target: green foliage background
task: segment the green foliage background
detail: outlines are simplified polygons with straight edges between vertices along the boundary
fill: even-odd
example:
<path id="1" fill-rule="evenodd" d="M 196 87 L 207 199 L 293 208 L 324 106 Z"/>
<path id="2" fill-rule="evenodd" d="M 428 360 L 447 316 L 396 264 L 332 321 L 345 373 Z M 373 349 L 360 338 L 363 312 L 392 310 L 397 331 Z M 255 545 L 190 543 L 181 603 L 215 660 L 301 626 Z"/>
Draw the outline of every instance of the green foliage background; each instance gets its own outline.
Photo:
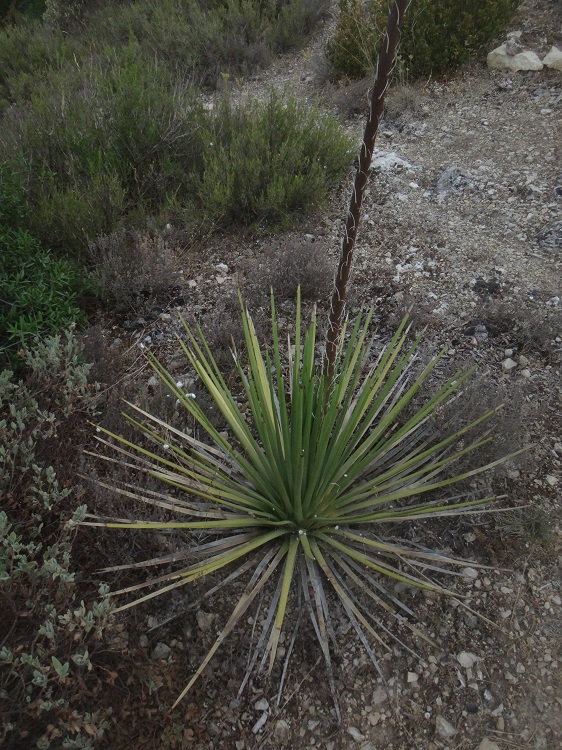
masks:
<path id="1" fill-rule="evenodd" d="M 273 54 L 302 44 L 328 5 L 327 0 L 172 0 L 124 2 L 46 1 L 42 19 L 21 3 L 0 28 L 0 319 L 0 352 L 9 350 L 12 367 L 14 349 L 34 334 L 59 330 L 84 319 L 79 307 L 88 280 L 89 246 L 101 236 L 121 231 L 157 231 L 170 222 L 189 235 L 242 225 L 261 232 L 287 227 L 300 215 L 317 207 L 351 161 L 351 145 L 336 121 L 289 97 L 272 95 L 262 103 L 251 101 L 234 107 L 227 92 L 205 107 L 201 87 L 232 86 L 235 78 L 268 63 Z"/>
<path id="2" fill-rule="evenodd" d="M 413 0 L 404 20 L 400 51 L 400 64 L 406 73 L 415 78 L 446 74 L 459 66 L 484 44 L 498 35 L 515 14 L 522 0 Z M 339 0 L 340 13 L 336 30 L 327 47 L 329 59 L 339 73 L 353 78 L 367 75 L 375 66 L 386 18 L 388 0 Z"/>

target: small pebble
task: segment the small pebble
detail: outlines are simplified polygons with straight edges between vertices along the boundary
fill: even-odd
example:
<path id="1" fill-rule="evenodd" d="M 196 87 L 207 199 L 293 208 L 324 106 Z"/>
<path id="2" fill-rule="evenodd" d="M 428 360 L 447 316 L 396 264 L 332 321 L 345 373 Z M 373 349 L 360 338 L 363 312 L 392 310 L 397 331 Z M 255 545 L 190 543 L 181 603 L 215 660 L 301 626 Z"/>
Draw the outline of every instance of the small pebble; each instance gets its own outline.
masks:
<path id="1" fill-rule="evenodd" d="M 445 738 L 449 738 L 453 737 L 456 733 L 456 728 L 446 719 L 442 716 L 436 716 L 436 732 L 440 737 Z"/>
<path id="2" fill-rule="evenodd" d="M 462 652 L 457 655 L 457 660 L 462 667 L 466 669 L 472 668 L 477 662 L 478 658 L 475 654 L 468 652 Z"/>
<path id="3" fill-rule="evenodd" d="M 356 727 L 350 726 L 352 727 L 348 727 L 347 731 L 350 736 L 357 742 L 361 741 L 365 739 L 365 737 Z"/>
<path id="4" fill-rule="evenodd" d="M 512 359 L 510 358 L 506 358 L 502 363 L 502 369 L 504 373 L 510 373 L 511 371 L 517 367 L 517 363 Z"/>

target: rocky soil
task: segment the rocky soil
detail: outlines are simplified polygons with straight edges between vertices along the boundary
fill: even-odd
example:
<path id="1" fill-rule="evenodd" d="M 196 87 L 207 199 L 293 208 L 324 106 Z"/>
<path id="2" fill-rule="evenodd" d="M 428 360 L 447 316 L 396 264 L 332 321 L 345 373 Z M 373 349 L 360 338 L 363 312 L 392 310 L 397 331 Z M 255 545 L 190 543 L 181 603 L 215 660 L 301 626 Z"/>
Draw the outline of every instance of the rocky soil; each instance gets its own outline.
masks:
<path id="1" fill-rule="evenodd" d="M 171 747 L 236 749 L 279 748 L 338 750 L 503 750 L 509 748 L 552 750 L 562 745 L 561 577 L 562 399 L 562 71 L 506 72 L 486 69 L 484 55 L 451 79 L 395 86 L 381 131 L 356 252 L 352 309 L 374 302 L 383 335 L 410 306 L 416 330 L 425 328 L 428 354 L 448 345 L 448 366 L 479 364 L 469 406 L 505 401 L 507 416 L 497 424 L 502 452 L 533 443 L 525 457 L 511 462 L 493 478 L 493 491 L 507 495 L 502 507 L 522 508 L 502 515 L 485 515 L 451 526 L 414 530 L 421 538 L 490 568 L 467 567 L 452 586 L 469 597 L 470 611 L 420 592 L 401 591 L 438 647 L 416 644 L 417 656 L 392 651 L 382 657 L 387 689 L 342 620 L 337 675 L 344 723 L 336 724 L 323 664 L 312 637 L 299 645 L 279 702 L 273 686 L 257 682 L 239 698 L 237 692 L 243 641 L 231 643 L 183 707 L 185 723 Z M 136 347 L 156 347 L 179 377 L 190 379 L 172 344 L 177 332 L 177 310 L 204 316 L 245 276 L 248 260 L 258 257 L 267 240 L 211 239 L 185 262 L 180 299 L 152 315 L 124 320 L 125 329 L 111 332 Z M 129 647 L 152 666 L 151 680 L 184 679 L 212 639 L 215 628 L 229 610 L 229 602 L 213 600 L 187 623 L 151 630 L 175 604 L 160 603 L 160 610 L 131 630 Z M 324 92 L 331 108 L 342 110 L 355 94 L 322 78 L 322 51 L 329 24 L 305 52 L 279 60 L 260 76 L 237 89 L 237 95 L 260 95 L 271 83 L 313 100 Z M 522 30 L 521 43 L 543 57 L 553 44 L 562 48 L 562 5 L 552 0 L 526 0 L 510 30 Z M 352 176 L 327 206 L 294 233 L 304 250 L 318 245 L 336 262 Z M 359 144 L 364 118 L 340 115 Z"/>

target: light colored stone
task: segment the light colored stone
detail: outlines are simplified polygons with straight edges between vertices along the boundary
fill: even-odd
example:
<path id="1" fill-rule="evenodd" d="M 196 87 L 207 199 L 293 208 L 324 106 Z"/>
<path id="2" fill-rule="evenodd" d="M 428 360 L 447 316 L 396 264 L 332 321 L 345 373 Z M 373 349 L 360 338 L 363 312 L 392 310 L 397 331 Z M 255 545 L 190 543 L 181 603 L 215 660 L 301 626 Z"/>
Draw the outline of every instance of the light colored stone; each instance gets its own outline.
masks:
<path id="1" fill-rule="evenodd" d="M 417 683 L 419 678 L 418 679 L 418 674 L 414 672 L 408 672 L 407 677 L 408 684 L 409 683 Z"/>
<path id="2" fill-rule="evenodd" d="M 197 623 L 201 631 L 207 631 L 211 626 L 215 618 L 216 618 L 216 614 L 211 613 L 207 613 L 202 610 L 198 610 L 196 616 Z"/>
<path id="3" fill-rule="evenodd" d="M 412 169 L 412 165 L 407 161 L 399 156 L 394 152 L 386 152 L 375 149 L 371 165 L 372 171 L 388 172 L 400 169 Z"/>
<path id="4" fill-rule="evenodd" d="M 466 578 L 474 580 L 478 578 L 478 572 L 475 568 L 469 567 L 467 567 L 462 569 L 462 575 Z"/>
<path id="5" fill-rule="evenodd" d="M 524 368 L 520 373 L 522 377 L 527 379 L 530 378 L 531 374 L 531 372 L 528 368 Z"/>
<path id="6" fill-rule="evenodd" d="M 562 51 L 553 45 L 550 50 L 547 54 L 543 59 L 543 65 L 552 69 L 562 71 Z"/>
<path id="7" fill-rule="evenodd" d="M 546 478 L 546 482 L 551 486 L 556 486 L 558 483 L 558 478 L 552 475 L 547 475 Z"/>
<path id="8" fill-rule="evenodd" d="M 436 733 L 441 737 L 446 739 L 453 737 L 456 733 L 456 728 L 446 719 L 442 716 L 438 715 L 436 718 Z"/>
<path id="9" fill-rule="evenodd" d="M 473 667 L 477 662 L 478 658 L 475 654 L 468 652 L 463 651 L 457 655 L 457 660 L 462 667 L 468 669 Z"/>
<path id="10" fill-rule="evenodd" d="M 517 366 L 517 364 L 512 358 L 508 357 L 502 363 L 502 369 L 504 373 L 509 373 L 513 371 Z"/>
<path id="11" fill-rule="evenodd" d="M 352 737 L 352 739 L 358 742 L 364 740 L 365 736 L 355 727 L 352 726 L 347 729 L 348 734 Z"/>
<path id="12" fill-rule="evenodd" d="M 261 731 L 261 730 L 267 721 L 270 712 L 264 711 L 262 715 L 254 725 L 252 728 L 252 733 L 256 734 Z"/>
<path id="13" fill-rule="evenodd" d="M 505 69 L 514 71 L 531 70 L 542 70 L 543 64 L 537 54 L 529 50 L 520 51 L 516 54 L 510 54 L 507 43 L 505 43 L 488 53 L 487 60 L 487 64 L 490 69 Z"/>
<path id="14" fill-rule="evenodd" d="M 150 657 L 154 660 L 158 660 L 165 659 L 169 656 L 171 652 L 171 648 L 166 644 L 162 642 L 158 642 L 152 652 Z"/>
<path id="15" fill-rule="evenodd" d="M 382 685 L 377 687 L 374 691 L 372 696 L 371 703 L 373 706 L 377 706 L 385 702 L 388 698 L 388 693 Z"/>
<path id="16" fill-rule="evenodd" d="M 500 750 L 499 745 L 485 736 L 478 747 L 478 750 Z"/>
<path id="17" fill-rule="evenodd" d="M 268 701 L 264 698 L 262 698 L 256 702 L 254 707 L 256 711 L 268 711 L 269 709 L 269 705 Z"/>

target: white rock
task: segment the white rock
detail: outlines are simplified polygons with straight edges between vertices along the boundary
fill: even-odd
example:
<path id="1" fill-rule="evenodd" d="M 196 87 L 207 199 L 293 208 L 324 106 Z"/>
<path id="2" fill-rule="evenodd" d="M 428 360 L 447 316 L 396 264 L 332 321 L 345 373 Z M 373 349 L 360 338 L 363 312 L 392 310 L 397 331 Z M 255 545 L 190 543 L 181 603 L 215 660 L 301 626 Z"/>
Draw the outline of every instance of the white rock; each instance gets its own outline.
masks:
<path id="1" fill-rule="evenodd" d="M 394 152 L 386 152 L 375 149 L 371 164 L 371 168 L 375 171 L 387 172 L 396 170 L 397 169 L 413 169 L 412 165 L 407 161 L 399 156 Z"/>
<path id="2" fill-rule="evenodd" d="M 505 69 L 514 71 L 529 70 L 542 70 L 543 64 L 537 54 L 529 50 L 522 51 L 515 54 L 509 54 L 509 49 L 505 43 L 487 54 L 487 64 L 490 69 Z"/>
<path id="3" fill-rule="evenodd" d="M 268 712 L 264 712 L 262 715 L 254 725 L 252 728 L 252 733 L 256 734 L 261 730 L 267 721 L 269 714 Z"/>
<path id="4" fill-rule="evenodd" d="M 485 736 L 478 747 L 478 750 L 500 750 L 499 745 Z"/>
<path id="5" fill-rule="evenodd" d="M 377 706 L 385 702 L 388 698 L 388 693 L 382 685 L 377 687 L 374 691 L 371 701 L 372 706 Z"/>
<path id="6" fill-rule="evenodd" d="M 562 71 L 562 51 L 553 45 L 550 50 L 547 54 L 543 59 L 543 65 L 550 68 Z"/>
<path id="7" fill-rule="evenodd" d="M 504 373 L 508 373 L 512 371 L 513 369 L 517 367 L 517 363 L 512 359 L 509 357 L 502 362 L 502 369 Z"/>
<path id="8" fill-rule="evenodd" d="M 264 698 L 262 698 L 256 702 L 254 707 L 256 711 L 268 711 L 269 709 L 269 705 L 268 701 Z"/>
<path id="9" fill-rule="evenodd" d="M 348 727 L 347 731 L 350 736 L 356 741 L 360 741 L 366 738 L 365 737 L 356 727 L 350 726 L 352 727 Z"/>
<path id="10" fill-rule="evenodd" d="M 162 642 L 158 642 L 151 654 L 151 658 L 154 660 L 166 659 L 171 653 L 171 648 L 166 644 Z"/>
<path id="11" fill-rule="evenodd" d="M 477 570 L 471 567 L 467 567 L 462 569 L 462 574 L 465 578 L 472 579 L 474 580 L 478 578 L 478 574 L 479 575 Z"/>
<path id="12" fill-rule="evenodd" d="M 558 478 L 552 475 L 547 475 L 546 478 L 547 483 L 551 486 L 556 486 L 558 483 Z"/>
<path id="13" fill-rule="evenodd" d="M 444 738 L 449 738 L 453 737 L 456 733 L 456 728 L 447 720 L 441 716 L 436 716 L 436 733 L 440 736 Z"/>
<path id="14" fill-rule="evenodd" d="M 468 652 L 462 652 L 457 655 L 457 660 L 462 667 L 468 669 L 473 667 L 477 662 L 478 658 L 475 654 Z"/>
<path id="15" fill-rule="evenodd" d="M 208 630 L 216 617 L 216 614 L 211 613 L 207 613 L 202 610 L 198 610 L 196 614 L 196 618 L 198 626 L 203 631 Z"/>
<path id="16" fill-rule="evenodd" d="M 223 272 L 224 273 L 228 273 L 229 269 L 228 265 L 224 263 L 220 263 L 215 266 L 215 268 L 218 270 Z"/>
<path id="17" fill-rule="evenodd" d="M 408 672 L 407 677 L 407 682 L 410 683 L 417 683 L 419 678 L 417 673 L 413 672 Z"/>
<path id="18" fill-rule="evenodd" d="M 522 377 L 527 379 L 530 378 L 531 374 L 531 372 L 528 368 L 524 368 L 520 373 Z"/>

